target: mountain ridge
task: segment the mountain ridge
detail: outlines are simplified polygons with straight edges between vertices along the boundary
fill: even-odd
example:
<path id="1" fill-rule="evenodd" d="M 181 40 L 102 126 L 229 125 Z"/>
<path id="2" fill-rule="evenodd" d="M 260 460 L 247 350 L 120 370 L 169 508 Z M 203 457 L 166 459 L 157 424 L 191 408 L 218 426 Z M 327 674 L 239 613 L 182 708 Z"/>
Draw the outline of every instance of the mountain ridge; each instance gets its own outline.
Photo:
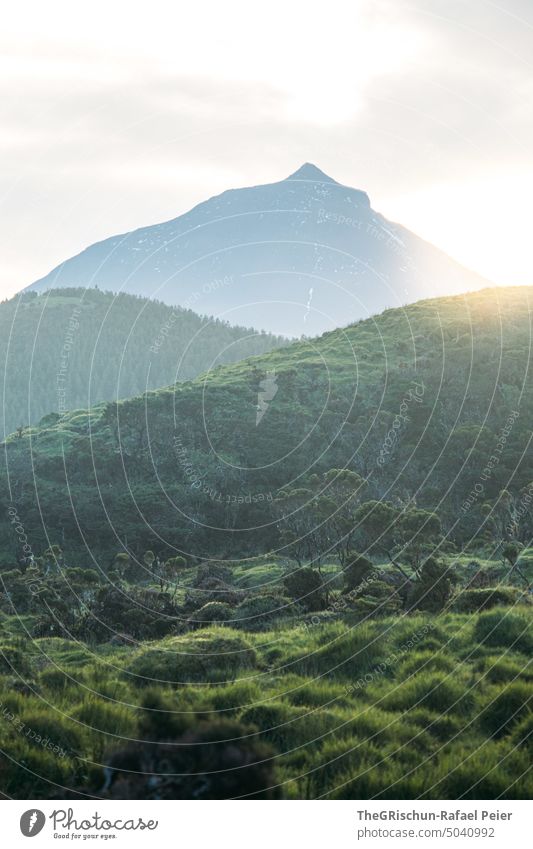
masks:
<path id="1" fill-rule="evenodd" d="M 38 291 L 65 286 L 93 286 L 156 298 L 170 305 L 191 306 L 235 324 L 258 327 L 288 336 L 313 335 L 418 299 L 483 288 L 489 283 L 411 232 L 374 211 L 366 192 L 342 185 L 308 162 L 286 178 L 278 182 L 227 190 L 204 201 L 175 218 L 110 237 L 85 248 L 27 288 Z M 224 278 L 230 281 L 222 291 L 214 282 Z"/>

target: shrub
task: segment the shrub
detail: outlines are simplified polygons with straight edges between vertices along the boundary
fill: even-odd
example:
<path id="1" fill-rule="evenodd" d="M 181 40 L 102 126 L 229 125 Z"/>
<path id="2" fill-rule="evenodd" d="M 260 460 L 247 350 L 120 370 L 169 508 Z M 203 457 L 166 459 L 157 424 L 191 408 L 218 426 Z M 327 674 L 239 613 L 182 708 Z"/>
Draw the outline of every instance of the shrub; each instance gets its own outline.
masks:
<path id="1" fill-rule="evenodd" d="M 418 580 L 414 582 L 412 589 L 409 595 L 408 604 L 411 609 L 423 610 L 435 613 L 441 611 L 451 596 L 457 577 L 453 569 L 431 557 L 424 562 L 421 568 Z"/>
<path id="2" fill-rule="evenodd" d="M 132 744 L 112 754 L 109 759 L 106 772 L 111 777 L 107 797 L 118 799 L 223 799 L 245 797 L 272 799 L 281 796 L 273 769 L 274 761 L 272 750 L 254 736 L 255 729 L 228 719 L 198 723 L 195 728 L 187 731 L 175 741 L 156 746 Z"/>
<path id="3" fill-rule="evenodd" d="M 229 604 L 218 601 L 212 601 L 199 608 L 189 620 L 191 624 L 198 623 L 220 623 L 225 622 L 231 619 L 233 615 L 233 609 Z"/>
<path id="4" fill-rule="evenodd" d="M 530 680 L 533 678 L 533 670 L 530 663 L 530 669 L 528 672 L 527 664 L 508 657 L 503 657 L 495 655 L 490 655 L 477 662 L 475 669 L 481 673 L 484 680 L 496 684 L 509 682 L 519 678 Z"/>
<path id="5" fill-rule="evenodd" d="M 284 581 L 285 587 L 290 597 L 310 611 L 322 610 L 325 604 L 324 599 L 323 583 L 319 574 L 313 569 L 309 567 L 301 567 L 286 576 Z"/>
<path id="6" fill-rule="evenodd" d="M 490 588 L 470 589 L 465 590 L 458 595 L 453 604 L 453 609 L 459 612 L 464 612 L 469 613 L 489 609 L 500 605 L 502 606 L 506 605 L 511 606 L 515 605 L 523 594 L 517 587 L 506 587 Z"/>
<path id="7" fill-rule="evenodd" d="M 249 681 L 245 679 L 237 681 L 215 688 L 210 689 L 209 694 L 209 704 L 216 711 L 228 716 L 259 702 L 262 696 L 262 692 L 261 685 L 254 681 Z"/>
<path id="8" fill-rule="evenodd" d="M 351 553 L 348 557 L 343 572 L 344 585 L 343 590 L 344 594 L 356 590 L 363 591 L 365 586 L 374 575 L 375 571 L 373 564 L 369 559 L 356 553 Z"/>
<path id="9" fill-rule="evenodd" d="M 272 702 L 268 704 L 261 704 L 253 707 L 244 712 L 241 718 L 243 722 L 252 723 L 258 728 L 265 740 L 269 741 L 275 748 L 282 752 L 297 748 L 309 746 L 318 744 L 322 738 L 328 739 L 329 735 L 346 735 L 348 731 L 348 726 L 339 715 L 329 710 L 311 711 L 306 708 L 300 708 L 282 703 Z"/>
<path id="10" fill-rule="evenodd" d="M 235 626 L 239 627 L 252 631 L 258 631 L 266 629 L 270 626 L 272 621 L 284 611 L 279 609 L 283 607 L 284 600 L 270 595 L 260 595 L 246 600 L 239 604 L 235 611 Z M 290 600 L 285 601 L 290 606 Z M 287 611 L 291 608 L 288 606 Z"/>
<path id="11" fill-rule="evenodd" d="M 347 697 L 345 686 L 322 680 L 309 682 L 309 681 L 288 692 L 286 697 L 294 706 L 320 707 L 334 703 L 336 707 L 349 703 Z"/>
<path id="12" fill-rule="evenodd" d="M 56 746 L 66 751 L 66 754 L 81 753 L 83 736 L 81 729 L 68 719 L 51 712 L 50 707 L 31 712 L 25 713 L 22 718 L 25 725 L 24 730 L 25 737 L 36 745 L 43 745 L 43 741 L 48 739 L 52 747 Z"/>
<path id="13" fill-rule="evenodd" d="M 219 628 L 199 631 L 165 641 L 160 647 L 144 650 L 133 659 L 128 668 L 129 673 L 138 676 L 137 683 L 141 685 L 149 685 L 154 683 L 185 684 L 189 682 L 216 683 L 234 680 L 240 672 L 250 668 L 255 664 L 255 653 L 249 642 L 240 635 L 228 628 Z"/>
<path id="14" fill-rule="evenodd" d="M 402 605 L 401 599 L 395 588 L 383 581 L 374 581 L 366 588 L 361 590 L 357 596 L 353 605 L 354 610 L 361 618 L 381 616 L 380 617 L 390 616 L 398 612 Z"/>
<path id="15" fill-rule="evenodd" d="M 398 670 L 398 678 L 404 679 L 422 670 L 434 672 L 453 672 L 457 663 L 452 656 L 443 652 L 423 651 L 412 651 L 400 664 Z"/>
<path id="16" fill-rule="evenodd" d="M 464 713 L 473 705 L 473 696 L 471 692 L 466 692 L 464 682 L 452 676 L 443 674 L 424 671 L 412 678 L 396 686 L 386 694 L 381 702 L 381 707 L 386 710 L 402 711 L 414 708 L 421 707 L 441 713 L 451 711 L 455 713 Z"/>
<path id="17" fill-rule="evenodd" d="M 177 707 L 173 691 L 153 686 L 142 691 L 138 713 L 138 732 L 140 739 L 148 741 L 171 740 L 178 737 L 194 725 L 197 720 L 193 711 L 186 710 L 187 706 L 181 703 Z"/>
<path id="18" fill-rule="evenodd" d="M 85 674 L 83 669 L 64 670 L 55 666 L 49 666 L 40 673 L 39 680 L 45 687 L 54 693 L 56 693 L 71 687 L 75 687 L 78 682 L 85 680 Z"/>
<path id="19" fill-rule="evenodd" d="M 116 745 L 117 738 L 132 737 L 136 734 L 137 728 L 136 718 L 131 708 L 107 702 L 94 696 L 89 696 L 83 703 L 72 711 L 71 716 L 85 726 L 84 732 L 91 742 L 92 757 L 99 761 L 110 744 Z"/>
<path id="20" fill-rule="evenodd" d="M 124 706 L 114 704 L 90 695 L 84 702 L 72 711 L 71 716 L 88 727 L 91 731 L 95 731 L 123 736 L 135 735 L 137 724 L 135 716 L 131 709 Z"/>
<path id="21" fill-rule="evenodd" d="M 457 736 L 463 727 L 463 723 L 460 717 L 448 714 L 438 715 L 424 708 L 416 709 L 409 711 L 409 721 L 419 726 L 424 734 L 428 734 L 440 741 L 445 742 Z"/>
<path id="22" fill-rule="evenodd" d="M 9 748 L 9 753 L 12 760 L 5 758 L 0 764 L 0 772 L 2 783 L 2 792 L 16 799 L 50 798 L 50 794 L 55 791 L 59 797 L 64 795 L 66 787 L 73 786 L 76 780 L 76 762 L 51 751 L 17 738 Z"/>
<path id="23" fill-rule="evenodd" d="M 17 673 L 23 677 L 27 677 L 31 672 L 31 662 L 27 654 L 22 651 L 22 649 L 8 642 L 0 645 L 0 674 L 10 674 Z"/>
<path id="24" fill-rule="evenodd" d="M 315 677 L 325 675 L 334 678 L 354 680 L 375 666 L 384 654 L 385 640 L 382 632 L 373 627 L 371 623 L 365 623 L 346 631 L 325 630 L 322 634 L 318 631 L 316 639 L 321 645 L 316 648 L 308 643 L 301 646 L 296 655 L 289 658 L 286 665 L 289 671 L 299 675 Z"/>
<path id="25" fill-rule="evenodd" d="M 533 649 L 533 639 L 530 619 L 526 615 L 503 608 L 498 608 L 493 611 L 481 614 L 478 619 L 474 631 L 474 639 L 484 645 L 489 646 L 509 648 L 529 654 Z"/>
<path id="26" fill-rule="evenodd" d="M 524 682 L 515 682 L 502 689 L 494 698 L 494 692 L 491 693 L 491 699 L 485 707 L 480 717 L 482 726 L 494 737 L 499 737 L 508 733 L 511 727 L 531 713 L 533 706 L 533 694 L 530 687 Z"/>
<path id="27" fill-rule="evenodd" d="M 432 783 L 431 797 L 438 799 L 494 799 L 509 798 L 513 799 L 528 798 L 527 775 L 530 766 L 525 752 L 511 752 L 503 750 L 500 744 L 488 742 L 477 750 L 472 751 L 464 746 L 455 746 L 438 762 L 438 771 L 442 776 L 439 782 Z M 522 780 L 517 781 L 517 776 L 523 776 Z"/>

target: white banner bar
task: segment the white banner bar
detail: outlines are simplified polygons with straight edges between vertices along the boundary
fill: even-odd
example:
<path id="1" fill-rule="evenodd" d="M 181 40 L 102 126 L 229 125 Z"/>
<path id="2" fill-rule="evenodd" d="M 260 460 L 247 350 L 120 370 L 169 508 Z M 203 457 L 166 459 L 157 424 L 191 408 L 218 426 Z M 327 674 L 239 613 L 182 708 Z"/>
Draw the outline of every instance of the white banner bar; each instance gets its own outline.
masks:
<path id="1" fill-rule="evenodd" d="M 197 801 L 68 801 L 5 801 L 2 807 L 2 846 L 9 847 L 28 846 L 28 840 L 35 837 L 35 847 L 79 844 L 88 845 L 180 847 L 200 849 L 287 849 L 298 846 L 304 849 L 327 849 L 334 840 L 344 849 L 351 847 L 366 849 L 402 848 L 417 849 L 456 849 L 485 846 L 489 849 L 520 849 L 533 846 L 532 827 L 533 804 L 527 801 L 424 802 L 412 801 Z"/>

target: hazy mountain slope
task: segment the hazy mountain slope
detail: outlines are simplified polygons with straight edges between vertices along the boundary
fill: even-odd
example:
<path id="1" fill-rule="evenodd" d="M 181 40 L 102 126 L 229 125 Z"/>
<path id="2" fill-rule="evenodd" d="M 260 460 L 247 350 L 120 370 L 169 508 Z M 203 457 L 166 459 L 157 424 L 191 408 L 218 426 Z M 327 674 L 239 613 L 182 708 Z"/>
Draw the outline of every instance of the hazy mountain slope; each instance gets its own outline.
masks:
<path id="1" fill-rule="evenodd" d="M 366 193 L 341 185 L 308 163 L 288 178 L 273 184 L 226 191 L 173 220 L 119 235 L 95 244 L 65 262 L 30 287 L 40 292 L 50 287 L 99 285 L 103 289 L 130 292 L 220 316 L 234 324 L 250 325 L 293 336 L 311 336 L 424 297 L 457 293 L 486 286 L 487 282 L 402 227 L 388 221 L 372 209 Z"/>
<path id="2" fill-rule="evenodd" d="M 425 301 L 340 330 L 211 372 L 204 377 L 115 404 L 99 405 L 87 413 L 71 413 L 60 422 L 36 428 L 20 438 L 12 435 L 6 444 L 7 479 L 2 488 L 13 501 L 36 546 L 58 540 L 70 550 L 86 547 L 109 554 L 126 542 L 134 550 L 182 551 L 211 557 L 277 548 L 279 541 L 274 501 L 280 488 L 300 488 L 312 474 L 334 468 L 350 468 L 369 480 L 365 497 L 415 503 L 438 511 L 450 538 L 465 541 L 474 533 L 496 535 L 507 520 L 496 502 L 502 489 L 509 490 L 506 511 L 522 503 L 523 489 L 533 479 L 531 441 L 533 394 L 530 358 L 532 288 L 491 289 L 468 296 Z M 12 530 L 3 525 L 4 542 L 14 544 Z M 474 498 L 467 510 L 462 506 L 474 491 Z M 528 516 L 530 498 L 520 515 Z"/>
<path id="3" fill-rule="evenodd" d="M 18 426 L 37 422 L 44 415 L 87 406 L 103 400 L 126 397 L 179 380 L 190 379 L 218 362 L 233 362 L 250 355 L 267 351 L 285 341 L 270 335 L 199 316 L 190 310 L 174 309 L 162 303 L 123 294 L 118 296 L 96 290 L 75 289 L 51 291 L 40 296 L 31 292 L 0 304 L 0 371 L 4 415 L 0 425 L 0 437 L 15 430 Z"/>

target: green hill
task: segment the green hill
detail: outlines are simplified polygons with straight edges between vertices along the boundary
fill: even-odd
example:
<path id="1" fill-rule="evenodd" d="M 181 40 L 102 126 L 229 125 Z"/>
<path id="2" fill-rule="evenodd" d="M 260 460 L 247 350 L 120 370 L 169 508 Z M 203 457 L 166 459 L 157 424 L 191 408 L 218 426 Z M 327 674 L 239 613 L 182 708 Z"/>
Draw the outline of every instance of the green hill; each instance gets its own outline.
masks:
<path id="1" fill-rule="evenodd" d="M 531 690 L 533 534 L 532 413 L 530 289 L 516 287 L 422 302 L 329 334 L 209 371 L 191 381 L 47 419 L 5 440 L 0 479 L 0 700 L 4 754 L 0 753 L 1 791 L 13 798 L 189 798 L 506 799 L 531 798 Z"/>
<path id="2" fill-rule="evenodd" d="M 349 469 L 366 480 L 365 500 L 385 500 L 396 506 L 410 504 L 438 513 L 445 539 L 460 545 L 506 539 L 509 522 L 515 522 L 512 535 L 526 542 L 531 534 L 533 397 L 530 360 L 532 287 L 490 289 L 462 296 L 422 301 L 336 331 L 230 365 L 214 367 L 198 378 L 116 403 L 102 403 L 87 411 L 73 411 L 59 420 L 53 416 L 6 442 L 6 498 L 13 502 L 36 549 L 51 543 L 107 558 L 124 546 L 136 554 L 150 548 L 165 557 L 178 550 L 188 555 L 236 558 L 266 550 L 287 554 L 290 532 L 301 533 L 304 512 L 298 494 L 309 509 L 322 475 L 332 469 Z M 280 492 L 295 502 L 292 517 L 284 509 L 280 520 Z M 334 515 L 340 495 L 325 482 L 331 497 L 330 517 Z M 11 528 L 5 522 L 2 531 L 6 546 L 14 543 Z M 317 515 L 309 515 L 309 534 L 318 525 Z M 320 544 L 327 549 L 327 533 Z"/>
<path id="3" fill-rule="evenodd" d="M 4 417 L 0 425 L 0 438 L 21 426 L 36 423 L 47 413 L 59 413 L 111 399 L 126 397 L 179 380 L 189 380 L 209 368 L 214 361 L 227 363 L 267 351 L 286 342 L 283 338 L 241 327 L 232 327 L 223 321 L 202 317 L 189 309 L 173 308 L 159 302 L 127 294 L 115 294 L 81 288 L 53 290 L 45 294 L 25 293 L 0 304 L 0 368 L 2 383 Z"/>

